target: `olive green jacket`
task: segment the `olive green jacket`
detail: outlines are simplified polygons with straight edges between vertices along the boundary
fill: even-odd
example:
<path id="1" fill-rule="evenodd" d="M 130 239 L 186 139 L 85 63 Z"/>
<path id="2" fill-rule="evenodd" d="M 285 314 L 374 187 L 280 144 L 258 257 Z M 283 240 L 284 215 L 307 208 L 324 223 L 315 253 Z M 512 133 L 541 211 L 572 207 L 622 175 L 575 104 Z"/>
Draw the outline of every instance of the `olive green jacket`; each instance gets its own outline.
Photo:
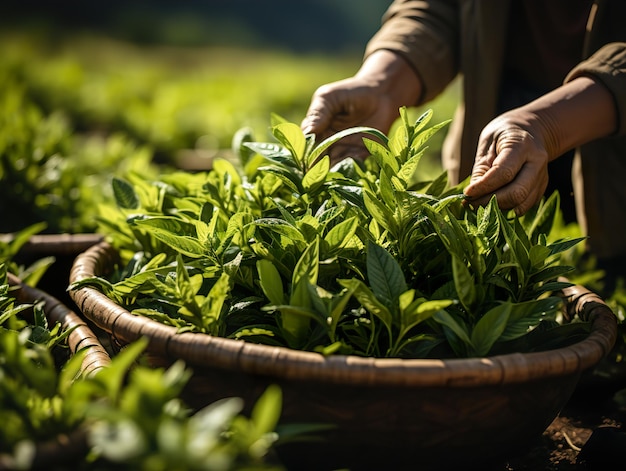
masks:
<path id="1" fill-rule="evenodd" d="M 412 66 L 425 86 L 419 104 L 427 103 L 438 95 L 460 74 L 463 82 L 463 96 L 444 143 L 442 159 L 452 184 L 465 179 L 471 172 L 479 135 L 484 126 L 495 117 L 502 70 L 510 0 L 395 0 L 385 14 L 381 28 L 366 46 L 366 56 L 376 50 L 387 49 L 402 55 Z M 590 74 L 603 82 L 614 95 L 619 121 L 616 136 L 591 143 L 577 150 L 573 174 L 579 223 L 589 236 L 590 249 L 600 258 L 626 254 L 626 26 L 626 3 L 622 0 L 595 0 L 588 23 L 584 51 L 581 51 L 581 60 L 564 81 L 568 81 L 582 74 Z"/>

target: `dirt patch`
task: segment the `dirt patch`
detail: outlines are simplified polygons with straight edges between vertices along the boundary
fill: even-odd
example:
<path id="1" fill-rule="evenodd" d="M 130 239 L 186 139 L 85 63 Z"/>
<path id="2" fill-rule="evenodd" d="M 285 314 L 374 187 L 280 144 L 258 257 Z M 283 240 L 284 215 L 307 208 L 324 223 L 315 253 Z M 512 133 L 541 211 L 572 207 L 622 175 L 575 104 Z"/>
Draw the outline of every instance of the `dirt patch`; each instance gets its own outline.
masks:
<path id="1" fill-rule="evenodd" d="M 581 386 L 558 416 L 549 426 L 543 434 L 525 453 L 512 458 L 502 466 L 495 467 L 492 471 L 578 471 L 626 469 L 626 412 L 612 399 L 615 392 L 626 384 L 612 384 L 590 383 Z"/>

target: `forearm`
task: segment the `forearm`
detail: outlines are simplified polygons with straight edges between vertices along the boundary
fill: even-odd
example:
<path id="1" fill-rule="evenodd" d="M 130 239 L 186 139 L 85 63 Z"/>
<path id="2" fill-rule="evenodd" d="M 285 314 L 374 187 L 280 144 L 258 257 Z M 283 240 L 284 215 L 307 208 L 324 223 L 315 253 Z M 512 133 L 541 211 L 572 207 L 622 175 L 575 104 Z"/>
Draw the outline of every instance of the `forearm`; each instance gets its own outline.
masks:
<path id="1" fill-rule="evenodd" d="M 618 116 L 618 127 L 615 135 L 622 136 L 626 135 L 626 42 L 615 42 L 606 45 L 600 49 L 589 58 L 576 66 L 568 75 L 564 81 L 567 83 L 582 77 L 591 76 L 600 83 L 602 83 L 611 93 L 616 103 Z"/>
<path id="2" fill-rule="evenodd" d="M 618 123 L 616 104 L 609 90 L 599 82 L 589 77 L 579 77 L 532 102 L 522 107 L 521 110 L 541 123 L 540 129 L 544 129 L 543 137 L 545 147 L 551 160 L 576 147 L 599 138 L 608 136 L 616 132 Z"/>
<path id="3" fill-rule="evenodd" d="M 383 25 L 366 45 L 365 58 L 381 50 L 393 51 L 407 61 L 422 83 L 421 92 L 416 104 L 421 105 L 430 101 L 440 94 L 459 72 L 460 56 L 459 0 L 395 0 L 389 7 L 383 18 Z"/>

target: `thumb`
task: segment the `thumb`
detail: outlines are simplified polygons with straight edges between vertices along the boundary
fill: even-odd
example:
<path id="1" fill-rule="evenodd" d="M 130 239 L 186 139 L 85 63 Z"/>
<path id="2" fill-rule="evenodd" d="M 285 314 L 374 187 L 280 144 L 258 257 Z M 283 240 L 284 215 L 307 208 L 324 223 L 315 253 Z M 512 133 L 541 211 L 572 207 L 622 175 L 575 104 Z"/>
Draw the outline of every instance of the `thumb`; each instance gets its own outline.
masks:
<path id="1" fill-rule="evenodd" d="M 327 102 L 324 98 L 318 97 L 314 97 L 301 124 L 301 128 L 305 134 L 313 134 L 317 135 L 324 134 L 328 129 L 332 121 L 333 115 Z"/>
<path id="2" fill-rule="evenodd" d="M 505 187 L 517 179 L 525 163 L 524 154 L 518 149 L 509 147 L 505 147 L 496 155 L 489 155 L 482 157 L 477 157 L 470 180 L 470 184 L 465 188 L 464 193 L 468 200 L 484 202 L 494 193 L 498 193 Z"/>

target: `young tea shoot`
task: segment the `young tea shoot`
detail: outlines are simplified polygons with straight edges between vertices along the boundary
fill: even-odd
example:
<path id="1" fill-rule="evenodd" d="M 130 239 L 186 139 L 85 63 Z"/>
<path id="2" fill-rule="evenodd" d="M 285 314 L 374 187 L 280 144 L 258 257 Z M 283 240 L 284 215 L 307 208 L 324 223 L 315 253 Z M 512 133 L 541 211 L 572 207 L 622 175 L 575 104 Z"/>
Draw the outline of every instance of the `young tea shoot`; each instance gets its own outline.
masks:
<path id="1" fill-rule="evenodd" d="M 411 121 L 407 109 L 401 108 L 399 126 L 388 136 L 373 128 L 349 128 L 321 142 L 278 116 L 272 116 L 272 132 L 276 142 L 257 142 L 248 130 L 242 130 L 232 142 L 239 160 L 216 160 L 211 171 L 195 173 L 177 171 L 153 181 L 134 173 L 112 182 L 118 206 L 102 206 L 99 229 L 120 254 L 121 262 L 110 274 L 82 280 L 71 288 L 92 285 L 130 311 L 187 331 L 312 351 L 382 357 L 438 358 L 479 356 L 512 351 L 539 349 L 573 341 L 576 330 L 588 328 L 583 323 L 567 326 L 559 324 L 562 302 L 557 292 L 569 284 L 562 279 L 572 268 L 559 264 L 559 256 L 582 239 L 547 240 L 559 205 L 559 195 L 553 194 L 522 218 L 500 210 L 494 197 L 486 207 L 473 208 L 464 204 L 461 184 L 450 188 L 445 173 L 422 182 L 419 165 L 428 139 L 448 123 L 429 126 L 432 110 Z M 331 166 L 328 149 L 348 135 L 360 135 L 369 155 L 363 162 L 347 158 Z"/>

